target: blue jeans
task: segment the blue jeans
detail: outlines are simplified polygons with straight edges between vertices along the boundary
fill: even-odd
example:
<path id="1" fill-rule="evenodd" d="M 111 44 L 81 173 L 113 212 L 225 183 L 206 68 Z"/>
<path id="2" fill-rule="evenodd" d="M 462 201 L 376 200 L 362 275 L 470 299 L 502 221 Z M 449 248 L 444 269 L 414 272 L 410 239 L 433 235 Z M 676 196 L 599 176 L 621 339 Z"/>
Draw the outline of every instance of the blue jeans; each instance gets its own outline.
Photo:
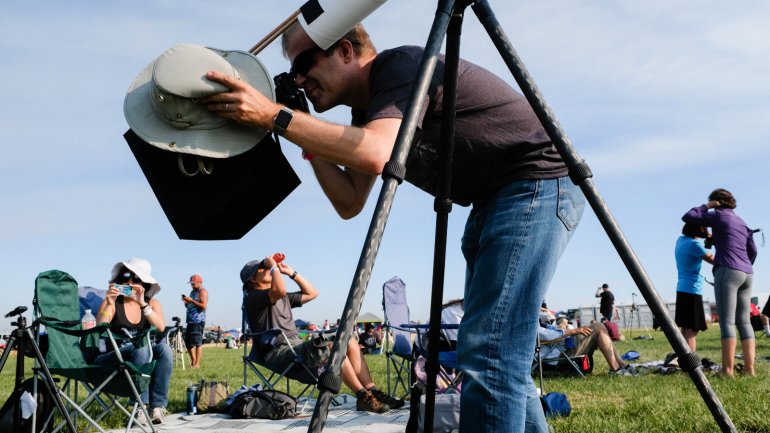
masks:
<path id="1" fill-rule="evenodd" d="M 518 180 L 504 187 L 483 207 L 471 210 L 462 240 L 462 250 L 467 263 L 464 306 L 465 310 L 458 336 L 458 351 L 459 367 L 465 374 L 462 386 L 460 432 L 467 433 L 474 432 L 548 432 L 542 408 L 530 372 L 536 340 L 539 309 L 559 259 L 581 218 L 585 202 L 582 192 L 567 177 L 553 180 Z"/>
<path id="2" fill-rule="evenodd" d="M 136 348 L 130 343 L 125 345 L 120 348 L 121 355 L 125 361 L 129 361 L 138 366 L 146 364 L 152 360 L 156 360 L 156 364 L 151 376 L 149 389 L 141 393 L 142 402 L 152 407 L 166 407 L 168 402 L 168 391 L 173 365 L 173 353 L 170 347 L 164 342 L 153 344 L 150 351 L 150 346 L 145 346 L 140 348 Z M 96 356 L 91 363 L 98 365 L 104 365 L 108 366 L 117 364 L 117 355 L 111 351 Z"/>

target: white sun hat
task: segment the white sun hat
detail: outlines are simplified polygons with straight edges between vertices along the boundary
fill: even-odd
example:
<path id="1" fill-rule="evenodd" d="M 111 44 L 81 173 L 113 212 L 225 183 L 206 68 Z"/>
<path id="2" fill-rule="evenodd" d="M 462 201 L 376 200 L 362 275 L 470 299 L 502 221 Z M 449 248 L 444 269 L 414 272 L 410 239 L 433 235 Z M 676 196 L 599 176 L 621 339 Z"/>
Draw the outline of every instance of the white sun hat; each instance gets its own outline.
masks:
<path id="1" fill-rule="evenodd" d="M 150 284 L 151 288 L 145 291 L 145 298 L 151 298 L 160 291 L 160 287 L 157 281 L 151 274 L 152 267 L 148 260 L 141 258 L 131 258 L 130 260 L 117 262 L 113 267 L 111 273 L 110 283 L 114 282 L 123 268 L 127 269 L 132 272 L 145 283 Z"/>
<path id="2" fill-rule="evenodd" d="M 190 44 L 180 44 L 170 48 L 145 68 L 130 86 L 124 101 L 124 115 L 132 130 L 144 141 L 163 150 L 212 158 L 226 158 L 241 154 L 251 149 L 269 132 L 265 129 L 246 126 L 220 116 L 209 110 L 199 99 L 231 90 L 222 84 L 206 79 L 207 71 L 218 71 L 245 81 L 268 98 L 275 101 L 275 95 L 270 76 L 263 64 L 252 54 L 242 51 L 227 51 Z"/>

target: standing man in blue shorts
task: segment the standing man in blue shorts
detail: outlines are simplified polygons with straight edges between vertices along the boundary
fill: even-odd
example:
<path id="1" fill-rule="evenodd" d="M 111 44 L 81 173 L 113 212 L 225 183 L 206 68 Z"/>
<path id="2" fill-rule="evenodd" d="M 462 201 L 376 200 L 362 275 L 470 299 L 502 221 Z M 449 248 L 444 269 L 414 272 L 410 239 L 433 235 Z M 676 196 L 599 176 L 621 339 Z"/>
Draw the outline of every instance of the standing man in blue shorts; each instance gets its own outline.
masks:
<path id="1" fill-rule="evenodd" d="M 189 296 L 182 296 L 182 300 L 186 306 L 186 322 L 187 326 L 185 334 L 185 341 L 191 361 L 191 368 L 199 368 L 202 355 L 203 335 L 205 329 L 206 311 L 208 300 L 208 293 L 202 284 L 202 277 L 196 274 L 190 277 L 191 292 Z"/>

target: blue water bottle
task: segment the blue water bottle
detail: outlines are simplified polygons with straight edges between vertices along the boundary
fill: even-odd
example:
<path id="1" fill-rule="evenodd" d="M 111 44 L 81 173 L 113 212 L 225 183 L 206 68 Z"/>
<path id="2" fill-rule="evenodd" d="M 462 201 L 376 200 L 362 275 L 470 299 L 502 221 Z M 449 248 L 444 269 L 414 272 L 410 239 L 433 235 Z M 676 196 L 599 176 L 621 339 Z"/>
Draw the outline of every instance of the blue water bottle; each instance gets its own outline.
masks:
<path id="1" fill-rule="evenodd" d="M 198 385 L 190 385 L 187 389 L 187 415 L 193 415 L 197 413 L 197 395 Z"/>

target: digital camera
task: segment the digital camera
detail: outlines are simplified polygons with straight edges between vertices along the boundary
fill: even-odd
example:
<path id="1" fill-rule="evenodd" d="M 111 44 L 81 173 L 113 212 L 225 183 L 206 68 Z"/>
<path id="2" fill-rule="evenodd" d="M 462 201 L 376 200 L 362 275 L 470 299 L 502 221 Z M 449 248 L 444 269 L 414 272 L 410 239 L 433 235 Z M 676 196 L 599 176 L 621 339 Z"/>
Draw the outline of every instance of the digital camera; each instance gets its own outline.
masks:
<path id="1" fill-rule="evenodd" d="M 119 295 L 121 296 L 130 297 L 132 294 L 133 290 L 131 286 L 129 285 L 117 285 L 117 283 L 114 287 L 119 291 Z"/>

